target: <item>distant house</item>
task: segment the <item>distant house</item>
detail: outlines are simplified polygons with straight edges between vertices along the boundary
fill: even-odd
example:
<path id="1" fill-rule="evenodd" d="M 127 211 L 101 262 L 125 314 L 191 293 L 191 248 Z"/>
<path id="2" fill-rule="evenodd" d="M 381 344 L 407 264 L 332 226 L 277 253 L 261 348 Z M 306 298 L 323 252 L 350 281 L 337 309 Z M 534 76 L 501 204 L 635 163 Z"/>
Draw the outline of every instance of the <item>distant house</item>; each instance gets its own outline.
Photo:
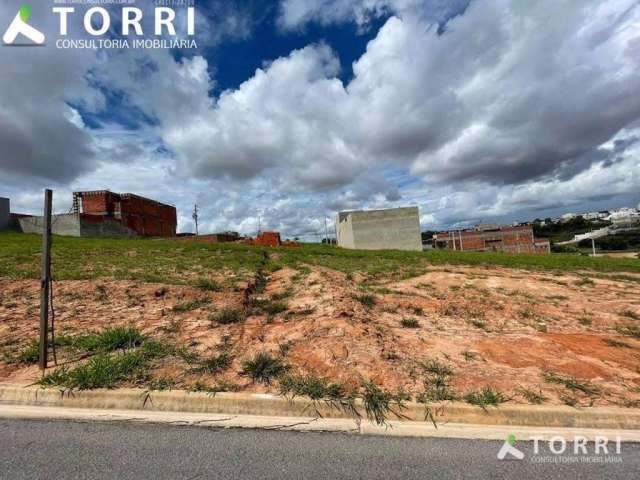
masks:
<path id="1" fill-rule="evenodd" d="M 418 206 L 391 209 L 377 210 L 339 212 L 336 223 L 337 245 L 342 248 L 353 249 L 376 250 L 389 249 L 422 251 L 422 244 Z"/>
<path id="2" fill-rule="evenodd" d="M 120 237 L 137 236 L 172 237 L 176 235 L 177 215 L 175 207 L 129 193 L 125 194 L 119 194 L 104 190 L 100 191 L 77 192 L 73 194 L 73 213 L 53 216 L 52 227 L 52 234 L 59 235 L 81 237 Z M 25 233 L 41 233 L 43 228 L 43 217 L 23 215 L 15 218 L 19 228 Z"/>
<path id="3" fill-rule="evenodd" d="M 550 253 L 550 243 L 548 239 L 535 238 L 532 226 L 508 226 L 504 227 L 483 225 L 473 229 L 442 232 L 436 233 L 433 238 L 434 248 L 448 249 L 462 251 L 487 251 L 517 253 Z"/>

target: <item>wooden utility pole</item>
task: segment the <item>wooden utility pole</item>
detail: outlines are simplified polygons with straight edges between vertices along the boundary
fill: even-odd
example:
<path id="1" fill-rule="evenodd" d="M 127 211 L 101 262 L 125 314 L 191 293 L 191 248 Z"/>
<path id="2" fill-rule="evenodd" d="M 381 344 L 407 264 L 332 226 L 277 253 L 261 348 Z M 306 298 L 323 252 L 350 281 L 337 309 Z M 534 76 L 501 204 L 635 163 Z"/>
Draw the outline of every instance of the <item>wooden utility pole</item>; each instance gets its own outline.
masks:
<path id="1" fill-rule="evenodd" d="M 40 328 L 39 351 L 39 366 L 41 370 L 45 370 L 47 366 L 48 344 L 48 332 L 49 304 L 51 273 L 51 226 L 52 204 L 52 190 L 46 188 L 44 202 L 42 257 L 40 312 Z"/>

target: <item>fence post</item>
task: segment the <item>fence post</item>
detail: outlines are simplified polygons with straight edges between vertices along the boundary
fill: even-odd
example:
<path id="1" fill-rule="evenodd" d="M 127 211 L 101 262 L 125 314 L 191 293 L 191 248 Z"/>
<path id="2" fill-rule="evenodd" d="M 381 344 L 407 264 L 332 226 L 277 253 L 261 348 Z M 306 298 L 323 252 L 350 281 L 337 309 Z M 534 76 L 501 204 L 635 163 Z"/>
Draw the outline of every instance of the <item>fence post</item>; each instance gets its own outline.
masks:
<path id="1" fill-rule="evenodd" d="M 52 190 L 46 188 L 45 193 L 44 204 L 42 256 L 41 286 L 40 311 L 39 366 L 41 370 L 45 370 L 47 366 L 48 344 L 48 329 L 49 307 L 50 284 L 51 274 L 51 225 L 52 203 Z"/>

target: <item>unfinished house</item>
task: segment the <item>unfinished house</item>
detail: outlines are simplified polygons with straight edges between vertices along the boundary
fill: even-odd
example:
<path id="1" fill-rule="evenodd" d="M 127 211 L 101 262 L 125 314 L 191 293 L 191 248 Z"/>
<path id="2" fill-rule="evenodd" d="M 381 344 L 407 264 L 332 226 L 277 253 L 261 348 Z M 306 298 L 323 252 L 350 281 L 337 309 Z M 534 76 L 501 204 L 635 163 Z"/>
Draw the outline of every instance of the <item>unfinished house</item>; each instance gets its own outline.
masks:
<path id="1" fill-rule="evenodd" d="M 90 221 L 94 220 L 98 222 L 106 220 L 113 220 L 126 229 L 131 231 L 140 236 L 167 237 L 172 237 L 176 235 L 177 219 L 177 213 L 175 207 L 129 193 L 119 194 L 105 190 L 101 191 L 75 192 L 73 202 L 75 213 Z"/>
<path id="2" fill-rule="evenodd" d="M 419 214 L 419 207 L 405 207 L 400 208 L 377 210 L 340 212 L 337 218 L 336 227 L 337 245 L 343 248 L 352 249 L 377 250 L 388 249 L 421 251 L 422 247 Z"/>
<path id="3" fill-rule="evenodd" d="M 438 233 L 433 236 L 433 242 L 434 248 L 447 249 L 462 251 L 486 251 L 516 253 L 550 253 L 550 242 L 546 239 L 535 238 L 532 226 L 479 226 L 473 229 L 451 231 Z"/>
<path id="4" fill-rule="evenodd" d="M 93 191 L 89 192 L 75 192 L 73 198 L 73 213 L 53 216 L 52 223 L 52 233 L 56 235 L 80 237 L 127 237 L 138 236 L 171 237 L 175 236 L 177 223 L 177 216 L 175 207 L 164 204 L 132 194 L 118 194 L 107 191 Z M 15 220 L 20 230 L 25 233 L 42 233 L 44 221 L 42 216 L 21 215 Z"/>

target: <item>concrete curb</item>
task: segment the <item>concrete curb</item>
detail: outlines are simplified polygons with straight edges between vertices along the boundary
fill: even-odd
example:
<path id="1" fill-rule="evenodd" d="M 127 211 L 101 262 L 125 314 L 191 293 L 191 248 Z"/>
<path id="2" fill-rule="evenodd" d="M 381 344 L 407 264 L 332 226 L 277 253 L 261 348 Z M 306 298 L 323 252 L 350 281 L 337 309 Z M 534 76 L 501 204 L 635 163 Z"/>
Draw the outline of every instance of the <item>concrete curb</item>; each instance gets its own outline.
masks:
<path id="1" fill-rule="evenodd" d="M 4 384 L 0 384 L 0 404 L 140 411 L 174 412 L 304 418 L 312 418 L 316 416 L 315 410 L 306 399 L 298 398 L 291 400 L 268 394 L 219 393 L 214 396 L 204 393 L 191 393 L 183 391 L 158 391 L 148 392 L 136 389 L 73 391 Z M 446 404 L 430 406 L 437 424 L 468 424 L 481 425 L 631 430 L 640 430 L 640 410 L 620 408 L 598 408 L 578 409 L 562 406 L 503 405 L 498 408 L 483 409 L 462 403 L 451 402 Z M 398 423 L 425 422 L 425 405 L 409 402 L 406 409 L 401 412 L 405 416 Z M 322 405 L 317 410 L 323 419 L 351 419 L 346 413 Z"/>
<path id="2" fill-rule="evenodd" d="M 374 425 L 365 420 L 358 425 L 352 420 L 346 419 L 298 417 L 286 417 L 192 413 L 130 410 L 98 410 L 86 408 L 30 406 L 26 405 L 0 405 L 0 419 L 41 420 L 110 423 L 153 424 L 220 429 L 239 428 L 261 429 L 296 432 L 328 432 L 355 435 L 369 435 L 401 437 L 446 438 L 494 440 L 503 441 L 511 434 L 524 441 L 536 437 L 546 441 L 559 436 L 569 440 L 578 437 L 583 437 L 590 441 L 595 441 L 600 436 L 614 441 L 618 438 L 623 442 L 640 442 L 640 430 L 621 430 L 511 426 L 498 426 L 463 424 L 441 424 L 436 430 L 431 423 L 403 421 L 391 421 L 387 427 Z"/>

